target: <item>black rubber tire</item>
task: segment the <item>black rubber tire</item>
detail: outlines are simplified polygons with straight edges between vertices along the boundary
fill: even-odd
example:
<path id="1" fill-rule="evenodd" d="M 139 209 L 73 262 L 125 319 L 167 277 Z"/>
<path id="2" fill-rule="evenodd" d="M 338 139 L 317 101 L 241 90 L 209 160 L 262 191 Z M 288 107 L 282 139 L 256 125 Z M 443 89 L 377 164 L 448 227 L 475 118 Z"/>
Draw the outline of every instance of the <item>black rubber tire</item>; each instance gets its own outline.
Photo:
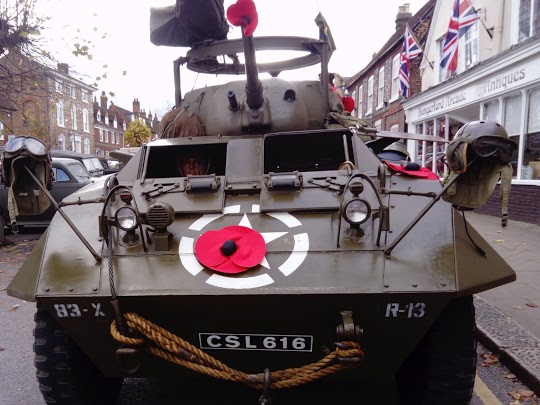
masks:
<path id="1" fill-rule="evenodd" d="M 35 315 L 34 344 L 36 374 L 41 392 L 47 404 L 89 404 L 114 404 L 122 384 L 123 378 L 105 378 L 59 325 L 53 317 L 38 304 L 37 311 Z"/>
<path id="2" fill-rule="evenodd" d="M 476 363 L 477 359 L 476 348 L 476 335 L 475 314 L 472 296 L 467 296 L 450 302 L 401 368 L 396 377 L 397 386 L 401 403 L 409 405 L 468 405 L 472 397 L 476 372 Z"/>

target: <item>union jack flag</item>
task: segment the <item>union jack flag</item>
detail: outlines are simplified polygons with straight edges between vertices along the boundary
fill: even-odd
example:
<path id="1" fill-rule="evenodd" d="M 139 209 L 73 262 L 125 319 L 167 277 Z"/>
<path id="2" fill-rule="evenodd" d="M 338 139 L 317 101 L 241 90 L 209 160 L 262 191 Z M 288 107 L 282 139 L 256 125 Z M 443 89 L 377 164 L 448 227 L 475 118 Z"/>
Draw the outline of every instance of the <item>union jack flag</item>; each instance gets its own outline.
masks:
<path id="1" fill-rule="evenodd" d="M 404 40 L 403 45 L 401 56 L 401 62 L 399 74 L 400 81 L 401 95 L 404 97 L 408 98 L 410 93 L 410 82 L 409 78 L 410 72 L 410 61 L 414 58 L 422 53 L 422 51 L 411 33 L 408 25 L 406 25 L 404 36 Z"/>
<path id="2" fill-rule="evenodd" d="M 445 68 L 447 77 L 450 77 L 451 73 L 457 71 L 458 53 L 458 41 L 480 17 L 468 0 L 455 0 L 455 2 L 452 16 L 451 16 L 443 47 L 440 63 L 441 70 Z"/>

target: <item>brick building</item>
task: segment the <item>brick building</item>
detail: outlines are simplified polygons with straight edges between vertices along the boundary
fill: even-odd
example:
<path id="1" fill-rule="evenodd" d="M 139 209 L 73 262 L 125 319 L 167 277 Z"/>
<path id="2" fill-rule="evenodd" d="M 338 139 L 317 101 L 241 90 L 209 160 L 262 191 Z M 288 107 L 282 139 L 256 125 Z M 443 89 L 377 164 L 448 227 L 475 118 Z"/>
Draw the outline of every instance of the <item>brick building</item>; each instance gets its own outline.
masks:
<path id="1" fill-rule="evenodd" d="M 59 63 L 56 70 L 39 64 L 22 56 L 10 55 L 9 59 L 5 57 L 0 61 L 4 68 L 11 72 L 12 76 L 17 83 L 7 92 L 3 96 L 2 107 L 0 111 L 1 132 L 0 145 L 4 144 L 12 137 L 18 135 L 29 135 L 37 137 L 46 143 L 51 149 L 70 149 L 75 151 L 89 153 L 94 149 L 93 124 L 91 110 L 92 93 L 96 90 L 93 86 L 86 84 L 70 75 L 68 64 Z"/>
<path id="2" fill-rule="evenodd" d="M 124 134 L 130 122 L 137 119 L 143 120 L 150 129 L 152 133 L 152 139 L 156 139 L 159 122 L 157 114 L 147 113 L 140 108 L 140 102 L 136 97 L 133 102 L 131 111 L 116 105 L 111 101 L 109 105 L 108 98 L 103 90 L 99 102 L 94 98 L 93 108 L 94 122 L 94 135 L 96 148 L 95 152 L 97 156 L 101 156 L 108 157 L 111 151 L 130 146 L 126 144 Z"/>
<path id="3" fill-rule="evenodd" d="M 373 126 L 380 130 L 395 131 L 406 131 L 407 127 L 404 112 L 401 103 L 399 73 L 401 52 L 406 24 L 408 24 L 421 47 L 425 42 L 436 1 L 430 0 L 413 16 L 409 9 L 409 3 L 399 7 L 399 11 L 396 17 L 396 31 L 373 57 L 370 63 L 347 81 L 346 88 L 352 95 L 355 100 L 355 115 L 371 122 Z M 421 80 L 419 70 L 420 58 L 416 58 L 411 61 L 410 76 L 410 92 L 411 96 L 421 90 Z"/>

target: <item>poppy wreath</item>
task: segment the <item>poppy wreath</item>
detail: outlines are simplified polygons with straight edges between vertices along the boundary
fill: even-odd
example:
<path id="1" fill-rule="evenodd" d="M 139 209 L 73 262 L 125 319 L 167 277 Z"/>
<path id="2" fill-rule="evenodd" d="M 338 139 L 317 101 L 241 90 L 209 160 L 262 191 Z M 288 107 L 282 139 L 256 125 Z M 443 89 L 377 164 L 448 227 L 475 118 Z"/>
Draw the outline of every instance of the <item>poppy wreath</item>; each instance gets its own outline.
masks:
<path id="1" fill-rule="evenodd" d="M 227 10 L 227 18 L 231 24 L 235 26 L 239 26 L 243 27 L 244 31 L 244 35 L 247 37 L 252 36 L 257 26 L 258 22 L 258 15 L 255 4 L 252 0 L 239 0 L 234 4 L 230 5 Z"/>
<path id="2" fill-rule="evenodd" d="M 219 230 L 214 230 L 208 231 L 201 235 L 197 241 L 195 247 L 195 255 L 199 262 L 205 266 L 218 272 L 233 274 L 242 272 L 259 264 L 266 254 L 266 245 L 264 239 L 260 233 L 250 228 L 238 225 L 224 227 Z"/>

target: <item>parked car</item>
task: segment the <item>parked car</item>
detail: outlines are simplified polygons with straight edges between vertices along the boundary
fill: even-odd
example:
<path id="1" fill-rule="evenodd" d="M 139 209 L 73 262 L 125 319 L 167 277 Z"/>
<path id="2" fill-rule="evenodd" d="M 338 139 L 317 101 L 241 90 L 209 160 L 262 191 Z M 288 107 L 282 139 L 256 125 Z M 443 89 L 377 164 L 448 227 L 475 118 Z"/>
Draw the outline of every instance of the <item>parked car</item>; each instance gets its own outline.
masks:
<path id="1" fill-rule="evenodd" d="M 66 158 L 56 158 L 52 157 L 52 165 L 55 178 L 53 183 L 53 187 L 50 192 L 56 202 L 60 202 L 67 196 L 88 184 L 92 181 L 92 177 L 86 168 L 77 160 Z M 56 211 L 55 207 L 51 205 L 44 213 L 37 215 L 19 215 L 17 218 L 17 226 L 48 226 Z M 10 223 L 7 203 L 8 197 L 8 189 L 0 180 L 0 224 L 9 226 Z"/>
<path id="2" fill-rule="evenodd" d="M 92 155 L 79 153 L 66 150 L 51 150 L 51 157 L 64 158 L 69 158 L 77 160 L 83 164 L 91 175 L 91 176 L 96 177 L 102 176 L 104 174 L 104 168 L 101 163 L 97 157 Z"/>
<path id="3" fill-rule="evenodd" d="M 104 171 L 104 174 L 110 174 L 115 173 L 119 171 L 120 162 L 116 159 L 109 157 L 98 157 L 98 159 L 103 167 Z"/>

